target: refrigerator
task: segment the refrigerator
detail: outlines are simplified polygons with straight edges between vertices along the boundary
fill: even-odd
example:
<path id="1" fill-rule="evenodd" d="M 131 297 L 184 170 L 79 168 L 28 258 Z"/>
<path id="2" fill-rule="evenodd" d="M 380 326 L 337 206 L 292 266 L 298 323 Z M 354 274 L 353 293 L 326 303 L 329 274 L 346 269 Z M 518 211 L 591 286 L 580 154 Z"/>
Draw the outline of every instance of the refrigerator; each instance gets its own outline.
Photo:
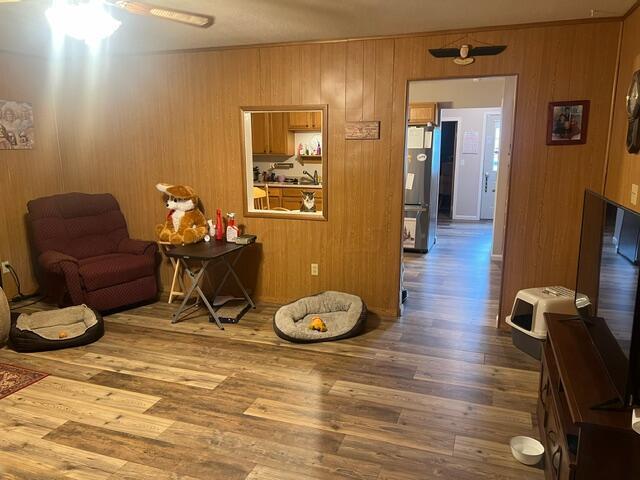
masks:
<path id="1" fill-rule="evenodd" d="M 408 127 L 405 169 L 404 214 L 403 247 L 405 251 L 427 253 L 435 246 L 437 239 L 437 225 L 440 166 L 440 128 L 436 126 L 420 126 L 422 127 Z M 425 139 L 420 147 L 419 137 L 420 133 Z M 420 130 L 410 130 L 416 128 Z"/>

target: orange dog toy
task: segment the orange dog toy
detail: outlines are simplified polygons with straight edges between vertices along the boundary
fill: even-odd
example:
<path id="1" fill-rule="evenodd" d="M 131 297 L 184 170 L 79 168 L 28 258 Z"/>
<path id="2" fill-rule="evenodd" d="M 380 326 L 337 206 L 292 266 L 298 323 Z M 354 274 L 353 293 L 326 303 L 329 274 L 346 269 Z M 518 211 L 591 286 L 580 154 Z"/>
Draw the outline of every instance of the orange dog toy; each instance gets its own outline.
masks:
<path id="1" fill-rule="evenodd" d="M 314 317 L 311 322 L 309 326 L 309 329 L 321 332 L 326 332 L 327 330 L 326 324 L 323 321 L 320 317 Z"/>

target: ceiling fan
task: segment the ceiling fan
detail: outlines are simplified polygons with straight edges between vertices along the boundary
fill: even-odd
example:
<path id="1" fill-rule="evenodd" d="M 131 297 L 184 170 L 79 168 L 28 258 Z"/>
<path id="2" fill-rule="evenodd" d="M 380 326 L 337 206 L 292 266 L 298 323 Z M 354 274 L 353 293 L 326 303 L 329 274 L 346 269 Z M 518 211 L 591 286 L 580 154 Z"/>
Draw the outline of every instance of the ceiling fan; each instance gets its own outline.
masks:
<path id="1" fill-rule="evenodd" d="M 122 0 L 65 0 L 62 2 L 51 1 L 52 5 L 59 3 L 72 6 L 86 4 L 101 4 L 120 9 L 132 14 L 155 17 L 188 25 L 201 28 L 207 28 L 214 24 L 214 18 L 209 15 L 170 8 L 158 6 L 145 2 Z M 24 0 L 0 0 L 0 3 L 17 3 Z"/>
<path id="2" fill-rule="evenodd" d="M 123 0 L 103 0 L 105 4 L 121 9 L 133 14 L 148 16 L 152 16 L 185 24 L 201 28 L 207 28 L 214 24 L 214 18 L 208 15 L 157 6 L 143 2 Z"/>
<path id="3" fill-rule="evenodd" d="M 474 63 L 476 56 L 491 56 L 496 55 L 504 51 L 508 47 L 505 45 L 490 45 L 474 47 L 468 44 L 463 44 L 458 48 L 447 48 L 429 49 L 430 54 L 437 58 L 454 58 L 454 63 L 461 65 L 468 65 Z"/>

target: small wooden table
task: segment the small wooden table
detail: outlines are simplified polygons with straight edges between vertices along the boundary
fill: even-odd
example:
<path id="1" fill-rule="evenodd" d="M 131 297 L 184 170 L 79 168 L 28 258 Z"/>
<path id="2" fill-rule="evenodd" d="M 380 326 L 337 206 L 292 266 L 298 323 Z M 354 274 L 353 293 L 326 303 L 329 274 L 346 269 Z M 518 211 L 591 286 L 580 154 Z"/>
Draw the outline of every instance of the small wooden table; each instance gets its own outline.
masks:
<path id="1" fill-rule="evenodd" d="M 241 290 L 245 299 L 251 307 L 256 308 L 253 301 L 234 270 L 234 267 L 247 245 L 241 245 L 213 240 L 209 242 L 202 242 L 195 244 L 179 246 L 166 252 L 167 256 L 176 259 L 183 267 L 191 281 L 191 285 L 186 291 L 182 302 L 172 317 L 172 323 L 177 323 L 186 309 L 187 303 L 194 291 L 199 295 L 196 301 L 189 309 L 198 306 L 200 298 L 209 312 L 210 317 L 223 331 L 224 328 L 212 305 L 229 277 L 232 276 Z M 206 275 L 206 271 L 212 262 L 214 266 L 223 265 L 226 271 L 220 283 L 215 289 L 211 303 L 201 288 L 201 283 Z M 229 255 L 237 251 L 233 261 L 229 262 Z M 199 261 L 197 265 L 189 265 L 189 260 Z"/>

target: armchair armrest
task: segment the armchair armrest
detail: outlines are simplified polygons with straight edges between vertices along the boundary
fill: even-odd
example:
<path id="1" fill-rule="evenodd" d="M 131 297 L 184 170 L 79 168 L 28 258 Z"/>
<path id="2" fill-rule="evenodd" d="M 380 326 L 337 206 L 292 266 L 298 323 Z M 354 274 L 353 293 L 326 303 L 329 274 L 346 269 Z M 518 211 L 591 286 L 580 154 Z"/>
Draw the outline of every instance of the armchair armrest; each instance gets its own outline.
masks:
<path id="1" fill-rule="evenodd" d="M 46 251 L 38 257 L 38 262 L 45 271 L 55 275 L 63 276 L 65 287 L 69 294 L 72 304 L 77 305 L 81 304 L 85 302 L 85 298 L 78 270 L 78 260 L 75 258 L 57 251 Z"/>
<path id="2" fill-rule="evenodd" d="M 119 242 L 118 247 L 118 252 L 131 254 L 140 255 L 146 254 L 153 255 L 158 251 L 158 245 L 154 242 L 139 240 L 128 238 L 124 238 Z"/>
<path id="3" fill-rule="evenodd" d="M 42 268 L 47 271 L 60 274 L 63 273 L 62 264 L 64 262 L 72 264 L 77 267 L 78 263 L 77 259 L 71 256 L 62 253 L 57 251 L 50 250 L 43 253 L 38 257 L 38 261 Z"/>

